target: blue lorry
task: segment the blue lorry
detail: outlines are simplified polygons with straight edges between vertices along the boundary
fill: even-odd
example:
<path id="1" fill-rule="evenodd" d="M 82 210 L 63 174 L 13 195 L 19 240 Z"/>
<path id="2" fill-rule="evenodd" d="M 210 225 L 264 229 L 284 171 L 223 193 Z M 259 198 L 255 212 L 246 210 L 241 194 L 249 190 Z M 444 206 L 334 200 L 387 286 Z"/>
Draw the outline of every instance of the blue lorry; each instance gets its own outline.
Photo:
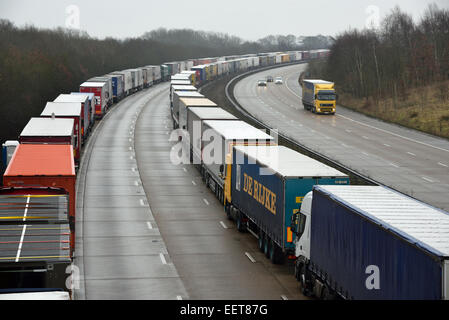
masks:
<path id="1" fill-rule="evenodd" d="M 295 241 L 296 253 L 295 276 L 301 284 L 303 293 L 325 299 L 339 298 L 350 299 L 415 300 L 427 299 L 434 300 L 449 298 L 449 217 L 447 213 L 385 187 L 377 186 L 315 186 L 312 191 L 306 195 L 299 212 L 293 216 L 293 231 L 296 236 Z"/>
<path id="2" fill-rule="evenodd" d="M 304 196 L 310 191 L 314 185 L 327 184 L 349 184 L 349 176 L 315 160 L 283 146 L 262 146 L 234 146 L 232 157 L 232 164 L 228 164 L 228 175 L 225 186 L 226 192 L 225 208 L 229 218 L 235 220 L 239 231 L 249 230 L 258 237 L 259 248 L 274 263 L 282 263 L 287 255 L 293 255 L 295 251 L 294 240 L 294 235 L 291 229 L 291 219 L 293 214 L 298 212 Z"/>

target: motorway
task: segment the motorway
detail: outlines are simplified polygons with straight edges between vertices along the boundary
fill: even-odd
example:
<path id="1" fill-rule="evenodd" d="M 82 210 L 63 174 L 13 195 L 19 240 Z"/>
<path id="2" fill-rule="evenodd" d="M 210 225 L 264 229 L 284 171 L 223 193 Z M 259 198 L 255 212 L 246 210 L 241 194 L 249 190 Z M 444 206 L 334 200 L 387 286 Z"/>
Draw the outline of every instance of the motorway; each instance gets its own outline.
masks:
<path id="1" fill-rule="evenodd" d="M 303 109 L 301 98 L 301 89 L 298 83 L 299 74 L 307 68 L 304 64 L 273 69 L 253 74 L 239 81 L 234 88 L 234 95 L 239 104 L 248 112 L 263 123 L 305 146 L 371 179 L 439 208 L 449 211 L 449 141 L 417 131 L 371 118 L 339 106 L 335 115 L 317 115 Z M 285 84 L 279 85 L 269 82 L 267 87 L 257 87 L 257 80 L 264 79 L 267 75 L 282 76 Z"/>
<path id="2" fill-rule="evenodd" d="M 113 107 L 99 124 L 87 143 L 78 174 L 77 187 L 77 207 L 75 273 L 80 280 L 74 290 L 74 299 L 275 299 L 306 299 L 300 294 L 298 285 L 294 277 L 292 264 L 273 265 L 258 251 L 256 238 L 248 233 L 242 234 L 237 231 L 234 224 L 226 218 L 223 208 L 210 190 L 205 187 L 196 169 L 189 165 L 175 165 L 170 162 L 170 152 L 175 142 L 169 142 L 171 124 L 168 97 L 168 84 L 160 84 L 127 98 Z"/>

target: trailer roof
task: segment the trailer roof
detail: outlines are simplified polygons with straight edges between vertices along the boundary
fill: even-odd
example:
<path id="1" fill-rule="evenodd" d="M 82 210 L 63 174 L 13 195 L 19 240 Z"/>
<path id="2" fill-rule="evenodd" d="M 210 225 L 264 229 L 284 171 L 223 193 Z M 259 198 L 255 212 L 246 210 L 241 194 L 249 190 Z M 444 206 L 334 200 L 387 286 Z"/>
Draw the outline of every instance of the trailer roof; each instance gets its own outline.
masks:
<path id="1" fill-rule="evenodd" d="M 267 167 L 283 177 L 288 178 L 296 178 L 301 177 L 305 178 L 318 177 L 348 177 L 347 175 L 333 168 L 284 146 L 236 146 L 235 149 L 244 154 L 261 165 Z"/>
<path id="2" fill-rule="evenodd" d="M 191 75 L 185 74 L 176 74 L 171 76 L 171 80 L 189 80 L 190 76 Z"/>
<path id="3" fill-rule="evenodd" d="M 179 97 L 183 97 L 200 98 L 205 98 L 205 96 L 201 94 L 196 91 L 174 91 L 174 95 L 177 95 Z"/>
<path id="4" fill-rule="evenodd" d="M 303 81 L 312 83 L 317 84 L 333 84 L 333 83 L 328 81 L 317 79 L 304 79 Z"/>
<path id="5" fill-rule="evenodd" d="M 418 246 L 439 256 L 449 257 L 449 215 L 448 213 L 402 194 L 381 186 L 315 186 L 318 190 L 348 207 L 356 210 L 385 229 L 390 230 L 409 242 Z"/>
<path id="6" fill-rule="evenodd" d="M 180 98 L 180 101 L 186 106 L 192 106 L 199 107 L 203 106 L 212 107 L 217 107 L 217 104 L 216 104 L 212 101 L 206 98 Z"/>
<path id="7" fill-rule="evenodd" d="M 196 71 L 188 70 L 185 70 L 181 71 L 181 74 L 186 74 L 190 75 L 194 74 L 192 75 L 196 74 Z"/>
<path id="8" fill-rule="evenodd" d="M 9 300 L 7 301 L 16 300 L 71 300 L 68 291 L 37 291 L 35 292 L 31 292 L 9 293 L 0 293 L 0 300 Z"/>
<path id="9" fill-rule="evenodd" d="M 172 89 L 175 91 L 196 91 L 199 90 L 195 87 L 191 85 L 172 85 Z"/>
<path id="10" fill-rule="evenodd" d="M 88 97 L 84 95 L 85 96 L 81 95 L 63 94 L 61 94 L 52 102 L 72 102 L 85 103 L 86 100 L 88 100 Z"/>
<path id="11" fill-rule="evenodd" d="M 243 121 L 239 120 L 232 121 L 226 120 L 227 121 L 219 120 L 207 120 L 203 122 L 208 126 L 213 129 L 223 137 L 227 140 L 270 140 L 274 141 L 274 138 L 262 131 L 254 127 Z"/>
<path id="12" fill-rule="evenodd" d="M 58 102 L 48 102 L 45 107 L 41 114 L 41 116 L 50 116 L 54 113 L 55 116 L 80 116 L 81 114 L 82 108 L 82 104 L 80 103 Z"/>
<path id="13" fill-rule="evenodd" d="M 221 108 L 217 107 L 193 107 L 189 108 L 189 110 L 196 115 L 201 119 L 218 120 L 237 120 L 238 118 L 233 115 L 225 110 Z"/>
<path id="14" fill-rule="evenodd" d="M 27 136 L 50 136 L 54 137 L 61 136 L 72 136 L 73 132 L 74 123 L 74 119 L 52 118 L 31 118 L 28 123 L 23 130 L 20 135 L 24 137 Z"/>
<path id="15" fill-rule="evenodd" d="M 5 176 L 53 176 L 57 175 L 62 176 L 75 176 L 75 169 L 73 155 L 73 148 L 71 145 L 31 144 L 20 144 L 16 149 L 14 154 L 6 170 Z"/>
<path id="16" fill-rule="evenodd" d="M 104 87 L 106 86 L 106 82 L 88 82 L 88 81 L 83 83 L 79 86 L 82 87 Z"/>

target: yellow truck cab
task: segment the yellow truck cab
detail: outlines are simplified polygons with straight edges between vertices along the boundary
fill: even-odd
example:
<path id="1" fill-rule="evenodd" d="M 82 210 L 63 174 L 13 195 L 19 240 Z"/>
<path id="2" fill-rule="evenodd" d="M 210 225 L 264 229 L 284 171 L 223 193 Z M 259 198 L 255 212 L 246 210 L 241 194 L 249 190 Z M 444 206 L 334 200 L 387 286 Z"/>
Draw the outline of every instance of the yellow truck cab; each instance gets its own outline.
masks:
<path id="1" fill-rule="evenodd" d="M 334 83 L 322 80 L 316 80 L 304 79 L 302 89 L 302 101 L 305 109 L 313 112 L 314 113 L 318 113 L 335 114 L 336 110 L 336 102 L 337 96 L 334 87 Z"/>

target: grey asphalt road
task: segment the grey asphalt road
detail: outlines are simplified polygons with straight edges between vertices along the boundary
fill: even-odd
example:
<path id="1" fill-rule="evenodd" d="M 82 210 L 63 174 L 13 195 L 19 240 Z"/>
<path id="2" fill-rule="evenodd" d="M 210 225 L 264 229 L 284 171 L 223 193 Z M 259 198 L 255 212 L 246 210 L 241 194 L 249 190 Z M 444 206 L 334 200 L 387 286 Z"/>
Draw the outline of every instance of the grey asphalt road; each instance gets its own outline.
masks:
<path id="1" fill-rule="evenodd" d="M 168 103 L 168 84 L 161 84 L 126 99 L 112 109 L 102 121 L 89 141 L 79 172 L 77 194 L 77 232 L 75 265 L 80 269 L 79 289 L 75 291 L 75 299 L 276 299 L 306 299 L 300 294 L 298 285 L 294 277 L 292 264 L 273 265 L 258 251 L 256 238 L 249 234 L 240 234 L 233 223 L 227 220 L 222 206 L 209 189 L 205 187 L 196 169 L 190 165 L 175 165 L 170 162 L 170 151 L 175 143 L 169 141 L 172 126 Z"/>
<path id="2" fill-rule="evenodd" d="M 371 118 L 338 106 L 336 115 L 317 115 L 303 109 L 301 98 L 301 89 L 298 83 L 299 74 L 307 67 L 303 64 L 272 69 L 251 75 L 239 81 L 234 88 L 234 95 L 241 106 L 259 120 L 305 146 L 384 185 L 388 186 L 439 208 L 449 211 L 449 141 L 444 139 Z M 257 87 L 257 80 L 263 79 L 268 75 L 284 77 L 284 84 L 280 85 L 269 83 L 267 87 Z"/>

